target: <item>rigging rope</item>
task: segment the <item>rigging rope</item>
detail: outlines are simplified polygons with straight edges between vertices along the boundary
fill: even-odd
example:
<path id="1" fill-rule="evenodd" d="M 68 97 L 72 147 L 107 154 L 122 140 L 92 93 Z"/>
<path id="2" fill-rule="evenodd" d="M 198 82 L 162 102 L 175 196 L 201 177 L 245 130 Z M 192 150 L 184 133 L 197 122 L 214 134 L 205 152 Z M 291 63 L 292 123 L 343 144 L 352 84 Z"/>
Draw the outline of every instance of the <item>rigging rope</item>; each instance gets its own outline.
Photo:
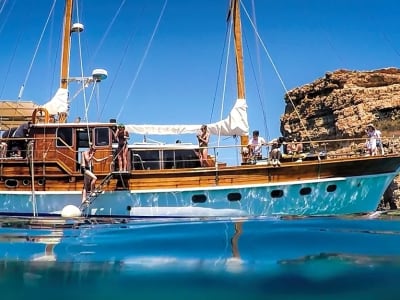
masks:
<path id="1" fill-rule="evenodd" d="M 222 49 L 221 56 L 220 64 L 218 70 L 217 80 L 215 88 L 213 100 L 212 107 L 210 115 L 209 123 L 213 122 L 212 121 L 212 118 L 214 111 L 217 95 L 218 91 L 219 81 L 221 73 L 222 66 L 225 50 L 227 46 L 227 41 L 231 35 L 230 27 L 227 27 L 227 31 L 226 29 L 224 44 Z"/>
<path id="2" fill-rule="evenodd" d="M 16 1 L 12 1 L 10 10 L 8 12 L 6 16 L 3 20 L 3 24 L 0 27 L 0 33 L 2 32 L 4 27 L 7 22 L 10 15 L 15 5 Z M 7 2 L 8 1 L 3 1 L 3 2 L 0 8 L 0 16 L 3 12 L 3 10 Z"/>
<path id="3" fill-rule="evenodd" d="M 105 40 L 111 30 L 112 27 L 115 22 L 116 19 L 119 15 L 126 1 L 127 0 L 122 0 L 122 1 L 116 12 L 113 17 L 105 32 L 102 37 L 99 43 L 99 44 L 95 50 L 93 55 L 92 55 L 91 59 L 92 61 L 95 57 L 96 59 L 97 54 L 104 43 Z"/>
<path id="4" fill-rule="evenodd" d="M 141 60 L 137 71 L 130 85 L 126 96 L 123 102 L 117 117 L 118 120 L 120 116 L 123 110 L 124 110 L 125 104 L 130 95 L 134 85 L 135 84 L 142 67 L 143 67 L 144 61 L 146 58 L 155 35 L 158 29 L 160 23 L 165 11 L 168 1 L 169 0 L 165 0 L 165 1 L 155 27 L 148 43 L 146 47 L 145 52 Z"/>
<path id="5" fill-rule="evenodd" d="M 261 84 L 259 84 L 259 80 L 261 83 L 263 78 L 261 62 L 260 54 L 260 50 L 259 43 L 256 42 L 255 45 L 256 51 L 256 55 L 258 70 L 258 76 L 257 78 L 253 62 L 250 55 L 250 60 L 255 80 L 255 85 L 256 83 L 257 89 L 258 97 L 262 111 L 262 114 L 264 122 L 264 128 L 266 133 L 265 135 L 269 141 L 271 139 L 269 131 L 267 122 L 267 118 L 265 108 L 266 107 L 265 102 L 266 97 L 265 96 L 265 85 Z M 252 11 L 252 16 L 255 27 L 257 27 L 256 14 L 255 1 L 253 0 L 251 1 Z M 246 43 L 246 47 L 249 48 L 249 45 L 246 38 L 246 34 L 244 36 Z"/>
<path id="6" fill-rule="evenodd" d="M 292 105 L 301 125 L 305 131 L 307 136 L 309 140 L 311 140 L 310 135 L 303 121 L 292 99 L 288 93 L 288 89 L 287 89 L 285 84 L 270 54 L 265 45 L 258 32 L 258 31 L 250 17 L 245 7 L 242 2 L 240 0 L 241 6 L 254 30 L 255 33 L 259 41 L 269 60 L 277 76 L 287 95 L 289 100 Z"/>
<path id="7" fill-rule="evenodd" d="M 222 101 L 220 115 L 220 120 L 222 120 L 224 116 L 224 108 L 226 92 L 227 80 L 228 72 L 229 60 L 230 54 L 229 56 L 232 40 L 233 20 L 233 18 L 231 18 L 230 26 L 229 27 L 228 42 L 227 53 L 226 57 L 225 70 L 223 86 Z M 218 144 L 217 142 L 218 147 L 220 146 L 220 142 L 221 138 L 220 133 L 220 128 L 218 128 L 219 132 L 218 133 Z"/>
<path id="8" fill-rule="evenodd" d="M 37 54 L 39 49 L 39 47 L 43 38 L 43 36 L 45 32 L 49 21 L 51 16 L 53 13 L 56 2 L 56 0 L 54 0 L 47 19 L 45 23 L 44 27 L 40 36 L 39 41 L 37 45 L 32 59 L 26 76 L 24 81 L 22 85 L 18 96 L 18 100 L 20 100 L 23 94 L 23 92 L 29 77 Z"/>
<path id="9" fill-rule="evenodd" d="M 86 122 L 86 128 L 88 135 L 88 140 L 89 146 L 91 143 L 91 136 L 89 130 L 89 126 L 88 122 L 89 122 L 88 112 L 93 93 L 93 91 L 96 85 L 96 81 L 93 85 L 91 95 L 88 102 L 86 95 L 86 83 L 84 75 L 83 60 L 82 49 L 81 36 L 81 32 L 77 30 L 78 36 L 78 42 L 79 58 L 80 62 L 81 82 L 82 86 L 81 88 L 83 95 L 84 106 L 85 110 L 84 115 L 84 119 Z M 77 22 L 80 23 L 79 16 L 79 5 L 76 5 L 76 8 Z"/>
<path id="10" fill-rule="evenodd" d="M 133 31 L 127 40 L 127 41 L 123 54 L 119 63 L 116 70 L 115 74 L 119 74 L 119 73 L 121 69 L 124 64 L 124 61 L 127 56 L 129 46 L 132 40 L 136 33 L 136 29 L 135 31 Z M 105 98 L 106 99 L 101 110 L 100 114 L 102 114 L 106 106 L 106 104 L 108 100 L 109 99 L 114 86 L 115 82 L 117 82 L 117 76 L 114 76 L 111 82 L 110 89 L 109 87 L 108 92 Z M 118 10 L 117 13 L 118 15 Z"/>

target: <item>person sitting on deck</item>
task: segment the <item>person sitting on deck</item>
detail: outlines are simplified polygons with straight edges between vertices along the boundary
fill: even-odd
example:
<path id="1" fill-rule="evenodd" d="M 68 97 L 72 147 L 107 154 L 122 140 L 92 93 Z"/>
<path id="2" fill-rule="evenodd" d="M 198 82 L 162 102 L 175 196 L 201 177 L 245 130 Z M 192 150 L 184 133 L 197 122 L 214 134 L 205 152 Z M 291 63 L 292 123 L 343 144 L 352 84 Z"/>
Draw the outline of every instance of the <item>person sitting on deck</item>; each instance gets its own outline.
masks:
<path id="1" fill-rule="evenodd" d="M 299 154 L 303 152 L 303 147 L 302 143 L 299 142 L 298 143 L 296 138 L 293 138 L 292 141 L 289 141 L 286 146 L 288 156 L 289 155 L 294 155 Z"/>
<path id="2" fill-rule="evenodd" d="M 271 147 L 271 150 L 269 156 L 271 163 L 274 166 L 280 166 L 280 160 L 282 155 L 280 149 L 284 141 L 284 139 L 283 137 L 279 137 L 272 140 L 268 143 Z"/>

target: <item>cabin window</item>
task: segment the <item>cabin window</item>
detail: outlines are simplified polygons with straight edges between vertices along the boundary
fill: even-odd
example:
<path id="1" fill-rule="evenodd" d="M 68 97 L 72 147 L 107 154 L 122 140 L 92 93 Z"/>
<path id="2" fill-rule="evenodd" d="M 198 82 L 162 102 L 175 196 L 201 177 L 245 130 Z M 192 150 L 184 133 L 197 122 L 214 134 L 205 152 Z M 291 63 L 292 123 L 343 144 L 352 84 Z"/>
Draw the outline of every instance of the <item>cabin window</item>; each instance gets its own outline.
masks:
<path id="1" fill-rule="evenodd" d="M 85 129 L 77 129 L 77 142 L 78 148 L 88 148 L 89 146 L 89 138 L 88 131 Z"/>
<path id="2" fill-rule="evenodd" d="M 105 127 L 101 127 L 103 128 L 95 128 L 94 134 L 95 132 L 95 145 L 98 146 L 108 146 L 110 143 L 110 135 L 109 128 Z"/>
<path id="3" fill-rule="evenodd" d="M 66 128 L 60 127 L 62 128 L 58 128 L 56 133 L 57 137 L 56 143 L 57 147 L 66 147 L 70 146 L 70 148 L 73 144 L 73 137 L 72 139 L 73 133 L 72 128 Z"/>
<path id="4" fill-rule="evenodd" d="M 177 149 L 173 150 L 164 150 L 163 154 L 164 162 L 164 169 L 181 168 L 193 168 L 200 167 L 200 163 L 199 159 L 194 150 L 190 149 Z"/>
<path id="5" fill-rule="evenodd" d="M 160 151 L 156 150 L 133 150 L 132 153 L 131 162 L 132 160 L 132 168 L 137 170 L 148 169 L 146 170 L 153 169 L 160 169 Z"/>

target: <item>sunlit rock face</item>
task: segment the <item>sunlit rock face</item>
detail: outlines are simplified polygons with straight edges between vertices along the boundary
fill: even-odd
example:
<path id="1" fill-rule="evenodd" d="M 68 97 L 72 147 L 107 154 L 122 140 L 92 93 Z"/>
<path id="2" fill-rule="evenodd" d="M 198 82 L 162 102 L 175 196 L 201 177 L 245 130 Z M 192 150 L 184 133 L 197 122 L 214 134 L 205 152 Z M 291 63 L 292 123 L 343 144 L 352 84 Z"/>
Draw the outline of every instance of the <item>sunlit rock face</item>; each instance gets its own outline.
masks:
<path id="1" fill-rule="evenodd" d="M 394 68 L 386 68 L 369 71 L 361 71 L 339 70 L 327 73 L 313 82 L 289 91 L 285 96 L 285 111 L 281 118 L 281 132 L 283 136 L 294 136 L 303 140 L 340 139 L 364 138 L 367 124 L 372 123 L 381 130 L 383 137 L 396 137 L 400 140 L 400 69 Z M 390 188 L 385 194 L 385 201 L 391 204 L 400 204 L 400 177 L 398 176 Z M 360 139 L 360 143 L 355 147 L 360 149 L 365 146 Z M 399 147 L 391 151 L 400 151 Z M 400 145 L 400 141 L 395 144 Z M 351 147 L 350 143 L 346 146 Z"/>

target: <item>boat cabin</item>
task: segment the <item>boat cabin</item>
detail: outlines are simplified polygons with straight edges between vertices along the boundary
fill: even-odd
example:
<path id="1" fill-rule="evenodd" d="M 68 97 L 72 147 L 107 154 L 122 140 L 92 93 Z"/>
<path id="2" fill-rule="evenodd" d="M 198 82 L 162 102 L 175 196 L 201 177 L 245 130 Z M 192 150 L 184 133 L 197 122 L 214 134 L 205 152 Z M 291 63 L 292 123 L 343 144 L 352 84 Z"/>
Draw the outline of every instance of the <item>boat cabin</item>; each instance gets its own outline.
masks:
<path id="1" fill-rule="evenodd" d="M 99 174 L 118 171 L 118 161 L 117 157 L 118 145 L 114 139 L 115 123 L 35 123 L 30 122 L 19 125 L 25 130 L 23 135 L 16 137 L 8 136 L 2 140 L 8 144 L 6 159 L 23 159 L 27 157 L 32 157 L 35 163 L 46 162 L 46 173 L 50 171 L 55 174 L 74 174 L 80 172 L 81 153 L 87 149 L 91 143 L 96 150 L 95 158 L 100 159 L 113 155 L 113 159 L 108 159 L 103 162 L 95 163 L 93 171 Z M 200 167 L 200 161 L 197 152 L 197 145 L 183 143 L 169 144 L 143 143 L 128 144 L 128 170 L 148 170 L 189 168 Z"/>

